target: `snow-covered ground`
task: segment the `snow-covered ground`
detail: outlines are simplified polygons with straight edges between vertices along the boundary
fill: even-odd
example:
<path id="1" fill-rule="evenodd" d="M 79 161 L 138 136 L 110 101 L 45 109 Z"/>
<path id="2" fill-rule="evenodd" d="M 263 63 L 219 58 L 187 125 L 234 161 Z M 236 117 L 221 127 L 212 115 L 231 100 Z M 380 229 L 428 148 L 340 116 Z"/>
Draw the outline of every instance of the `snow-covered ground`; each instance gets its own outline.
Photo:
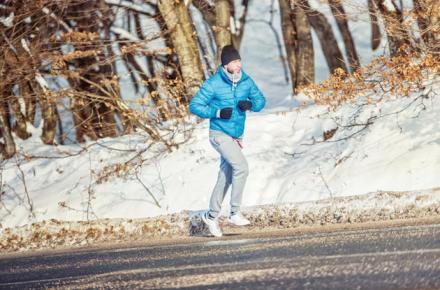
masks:
<path id="1" fill-rule="evenodd" d="M 437 84 L 407 98 L 396 98 L 376 104 L 360 104 L 356 102 L 344 105 L 334 112 L 323 106 L 311 105 L 280 113 L 253 113 L 248 116 L 243 151 L 248 160 L 250 171 L 243 199 L 244 206 L 310 201 L 333 197 L 357 195 L 381 191 L 410 191 L 427 190 L 440 187 L 440 181 L 437 174 L 440 170 L 440 129 L 436 119 L 440 112 L 440 98 L 433 96 L 433 91 L 440 92 Z M 155 146 L 143 153 L 147 138 L 141 134 L 101 140 L 82 145 L 86 150 L 78 145 L 52 147 L 43 145 L 36 130 L 31 139 L 19 143 L 20 154 L 2 165 L 3 193 L 1 199 L 0 219 L 3 227 L 11 227 L 53 218 L 63 220 L 81 220 L 101 218 L 141 218 L 183 211 L 207 209 L 210 194 L 215 182 L 219 165 L 219 155 L 208 142 L 208 122 L 204 121 L 194 128 L 192 139 L 172 152 L 164 151 L 160 145 Z M 137 169 L 122 164 L 131 159 L 138 165 L 143 158 L 143 165 Z M 337 128 L 335 135 L 324 142 L 323 133 Z M 228 194 L 224 204 L 224 212 L 228 211 Z M 107 168 L 118 168 L 106 177 Z M 192 116 L 187 122 L 196 120 Z M 373 121 L 367 126 L 363 126 L 369 121 Z"/>

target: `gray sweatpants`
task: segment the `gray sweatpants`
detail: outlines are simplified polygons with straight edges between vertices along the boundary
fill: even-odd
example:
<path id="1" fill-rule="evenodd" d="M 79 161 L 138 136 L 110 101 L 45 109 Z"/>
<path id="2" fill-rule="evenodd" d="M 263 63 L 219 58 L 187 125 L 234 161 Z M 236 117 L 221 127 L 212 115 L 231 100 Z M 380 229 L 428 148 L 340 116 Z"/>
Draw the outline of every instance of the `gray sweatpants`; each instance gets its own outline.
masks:
<path id="1" fill-rule="evenodd" d="M 212 217 L 218 217 L 222 203 L 230 185 L 232 186 L 230 206 L 231 204 L 231 213 L 235 213 L 239 212 L 244 188 L 249 171 L 248 168 L 248 164 L 236 140 L 221 131 L 211 130 L 209 132 L 209 140 L 214 149 L 220 153 L 221 157 L 220 168 L 217 181 L 211 196 L 209 208 L 210 208 L 209 213 Z"/>

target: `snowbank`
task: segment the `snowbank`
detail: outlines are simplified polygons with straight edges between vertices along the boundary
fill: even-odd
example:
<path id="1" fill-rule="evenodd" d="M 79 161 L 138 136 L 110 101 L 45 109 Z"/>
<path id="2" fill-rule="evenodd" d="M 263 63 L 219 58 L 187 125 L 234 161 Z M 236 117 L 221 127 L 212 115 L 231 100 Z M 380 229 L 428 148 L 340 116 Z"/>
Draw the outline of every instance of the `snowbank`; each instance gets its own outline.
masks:
<path id="1" fill-rule="evenodd" d="M 358 196 L 344 197 L 292 204 L 269 205 L 244 208 L 243 212 L 251 220 L 251 226 L 238 229 L 239 234 L 253 231 L 292 228 L 308 226 L 322 226 L 330 224 L 348 224 L 414 218 L 440 218 L 440 188 L 431 191 L 411 192 L 382 192 Z M 87 222 L 67 222 L 53 219 L 20 227 L 4 229 L 0 237 L 0 251 L 5 252 L 65 247 L 78 247 L 106 242 L 117 243 L 124 242 L 145 241 L 152 238 L 180 238 L 190 235 L 206 235 L 206 230 L 201 225 L 200 212 L 194 211 L 185 211 L 178 214 L 173 214 L 144 219 L 106 219 Z M 238 230 L 228 224 L 224 216 L 220 220 L 220 225 L 225 233 L 234 233 Z"/>
<path id="2" fill-rule="evenodd" d="M 311 201 L 333 197 L 359 195 L 382 191 L 410 191 L 427 190 L 440 187 L 438 176 L 440 169 L 440 131 L 437 119 L 440 114 L 440 99 L 431 93 L 440 91 L 435 84 L 423 91 L 408 98 L 397 98 L 374 104 L 349 103 L 332 113 L 326 107 L 313 105 L 282 113 L 264 113 L 250 114 L 248 118 L 243 151 L 249 162 L 250 172 L 243 199 L 244 206 Z M 140 134 L 101 140 L 97 143 L 90 142 L 83 147 L 75 145 L 53 147 L 41 144 L 38 131 L 34 132 L 32 139 L 21 142 L 18 157 L 2 164 L 3 193 L 1 197 L 0 222 L 3 227 L 13 227 L 52 219 L 74 221 L 113 218 L 142 218 L 180 212 L 184 210 L 202 210 L 207 208 L 210 194 L 216 180 L 220 157 L 208 142 L 208 122 L 204 121 L 195 127 L 192 139 L 173 152 L 166 152 L 159 144 L 146 150 L 149 140 Z M 228 211 L 229 195 L 225 199 L 224 214 Z M 126 165 L 130 159 L 133 165 Z"/>

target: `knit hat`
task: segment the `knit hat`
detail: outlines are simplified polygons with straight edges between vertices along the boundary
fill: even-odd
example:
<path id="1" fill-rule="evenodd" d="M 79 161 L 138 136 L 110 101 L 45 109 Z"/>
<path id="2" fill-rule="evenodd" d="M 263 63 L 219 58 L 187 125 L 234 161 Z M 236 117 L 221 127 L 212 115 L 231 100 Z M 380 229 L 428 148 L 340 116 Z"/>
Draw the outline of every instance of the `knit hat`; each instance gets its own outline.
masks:
<path id="1" fill-rule="evenodd" d="M 221 62 L 223 66 L 224 66 L 230 63 L 230 62 L 241 58 L 238 51 L 231 45 L 227 45 L 223 47 L 221 54 Z"/>

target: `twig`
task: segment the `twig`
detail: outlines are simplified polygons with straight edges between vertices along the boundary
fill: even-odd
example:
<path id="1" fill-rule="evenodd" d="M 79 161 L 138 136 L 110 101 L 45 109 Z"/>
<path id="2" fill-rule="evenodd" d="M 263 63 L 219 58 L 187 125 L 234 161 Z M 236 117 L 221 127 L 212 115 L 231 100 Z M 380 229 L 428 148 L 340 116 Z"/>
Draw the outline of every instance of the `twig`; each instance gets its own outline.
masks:
<path id="1" fill-rule="evenodd" d="M 4 31 L 2 31 L 2 35 L 5 40 L 11 49 L 15 54 L 17 56 L 18 54 L 16 49 L 10 41 L 8 37 L 5 35 Z"/>
<path id="2" fill-rule="evenodd" d="M 9 191 L 10 189 L 12 193 L 13 191 L 13 193 L 17 198 L 18 199 L 20 204 L 23 204 L 24 203 L 24 199 L 17 193 L 15 189 L 7 184 L 5 186 L 5 191 L 7 186 L 8 189 L 9 187 Z"/>
<path id="3" fill-rule="evenodd" d="M 3 194 L 3 192 L 1 192 L 0 195 L 0 203 L 2 206 L 6 211 L 8 215 L 12 214 L 12 211 L 8 209 L 6 205 L 3 201 L 1 197 Z M 7 216 L 6 214 L 5 216 Z"/>
<path id="4" fill-rule="evenodd" d="M 155 161 L 155 166 L 158 173 L 158 177 L 161 185 L 162 193 L 165 196 L 166 195 L 165 190 L 164 183 L 162 178 L 160 166 L 159 166 L 157 161 Z"/>
<path id="5" fill-rule="evenodd" d="M 134 149 L 120 149 L 111 147 L 98 142 L 94 142 L 94 143 L 84 146 L 78 145 L 82 147 L 80 148 L 82 149 L 75 153 L 63 152 L 67 155 L 63 156 L 49 156 L 33 155 L 29 155 L 18 152 L 16 153 L 26 158 L 39 159 L 61 159 L 73 157 L 80 155 L 84 152 L 85 152 L 92 147 L 96 145 L 111 150 L 119 151 L 124 152 L 136 152 L 136 150 Z"/>
<path id="6" fill-rule="evenodd" d="M 46 7 L 43 7 L 42 12 L 52 18 L 60 24 L 66 31 L 71 32 L 72 32 L 72 29 L 61 19 L 52 12 Z"/>
<path id="7" fill-rule="evenodd" d="M 366 123 L 359 123 L 346 125 L 342 125 L 338 124 L 335 120 L 335 123 L 339 126 L 343 128 L 348 128 L 362 126 L 362 128 L 355 132 L 345 137 L 335 140 L 327 140 L 319 141 L 313 140 L 312 144 L 304 143 L 300 144 L 302 145 L 309 146 L 321 143 L 333 143 L 343 141 L 348 139 L 360 133 L 365 130 L 368 126 L 373 124 L 376 120 L 392 115 L 397 115 L 404 111 L 413 105 L 417 100 L 425 98 L 431 93 L 431 90 L 427 92 L 427 93 L 419 95 L 408 104 L 401 109 L 393 112 L 377 116 L 372 116 L 367 119 Z M 420 113 L 414 117 L 418 117 Z M 401 130 L 402 132 L 402 130 L 399 125 L 398 125 Z M 421 105 L 425 106 L 424 104 Z M 423 111 L 424 109 L 420 110 Z"/>
<path id="8" fill-rule="evenodd" d="M 5 193 L 3 183 L 3 163 L 5 162 L 2 162 L 1 166 L 0 164 L 0 203 L 5 210 L 6 210 L 8 214 L 9 214 L 13 213 L 8 209 L 3 201 L 3 195 L 5 195 Z"/>
<path id="9" fill-rule="evenodd" d="M 69 210 L 81 213 L 85 213 L 86 211 L 82 209 L 77 209 L 70 206 L 65 203 L 67 202 L 59 202 L 58 205 L 59 206 L 63 208 L 65 208 Z"/>
<path id="10" fill-rule="evenodd" d="M 143 5 L 136 4 L 129 1 L 123 0 L 105 0 L 105 3 L 109 5 L 110 6 L 115 6 L 120 8 L 124 8 L 127 10 L 151 17 L 155 17 L 156 15 L 146 10 L 141 6 Z M 144 3 L 150 6 L 150 8 L 153 7 L 156 11 L 157 9 L 158 8 L 152 5 L 154 4 L 150 3 Z"/>
<path id="11" fill-rule="evenodd" d="M 136 150 L 134 149 L 121 149 L 112 147 L 102 144 L 98 142 L 96 142 L 96 145 L 100 145 L 99 146 L 113 151 L 128 152 L 136 152 Z"/>
<path id="12" fill-rule="evenodd" d="M 327 140 L 319 141 L 313 140 L 313 142 L 311 144 L 303 143 L 300 145 L 310 146 L 321 143 L 333 143 L 343 141 L 348 139 L 358 134 L 367 128 L 368 128 L 369 125 L 373 124 L 372 120 L 378 118 L 375 116 L 373 116 L 369 118 L 365 124 L 359 124 L 361 127 L 361 125 L 365 127 L 363 127 L 357 131 L 345 137 L 335 140 Z"/>
<path id="13" fill-rule="evenodd" d="M 139 177 L 137 171 L 135 173 L 136 180 L 137 179 L 147 192 L 152 198 L 154 201 L 157 207 L 161 208 L 161 206 L 157 199 L 156 199 L 154 195 L 150 190 L 142 181 Z"/>
<path id="14" fill-rule="evenodd" d="M 93 214 L 96 219 L 98 219 L 96 215 L 93 211 L 91 203 L 93 193 L 92 184 L 93 176 L 92 171 L 92 167 L 91 156 L 89 152 L 89 168 L 90 176 L 88 190 L 88 196 L 87 211 L 86 216 L 87 214 L 87 221 L 89 221 L 89 213 Z"/>
<path id="15" fill-rule="evenodd" d="M 292 157 L 293 159 L 298 158 L 295 156 L 300 156 L 306 153 L 305 151 L 301 152 L 296 152 L 290 153 L 284 152 L 284 154 L 285 154 Z"/>
<path id="16" fill-rule="evenodd" d="M 320 166 L 318 168 L 320 175 L 321 178 L 329 193 L 332 201 L 332 203 L 334 203 L 334 199 L 333 194 L 328 185 L 326 181 L 323 176 Z"/>
<path id="17" fill-rule="evenodd" d="M 16 163 L 17 167 L 19 170 L 21 175 L 20 178 L 22 181 L 27 199 L 27 204 L 28 202 L 30 212 L 32 216 L 33 217 L 35 218 L 36 217 L 33 209 L 33 204 L 29 194 L 28 190 L 24 173 L 20 166 L 19 161 L 16 156 Z"/>
<path id="18" fill-rule="evenodd" d="M 3 164 L 7 162 L 3 161 L 1 161 L 0 168 L 0 194 L 4 193 L 3 192 Z"/>

